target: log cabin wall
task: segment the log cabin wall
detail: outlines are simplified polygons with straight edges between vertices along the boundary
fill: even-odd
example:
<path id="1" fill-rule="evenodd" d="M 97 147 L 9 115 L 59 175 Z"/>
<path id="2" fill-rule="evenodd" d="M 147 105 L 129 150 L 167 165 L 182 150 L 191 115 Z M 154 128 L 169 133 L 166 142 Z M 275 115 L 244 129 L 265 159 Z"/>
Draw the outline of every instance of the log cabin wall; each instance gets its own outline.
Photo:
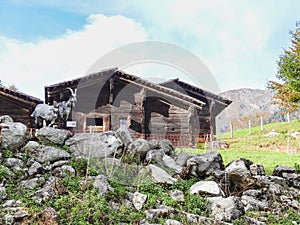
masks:
<path id="1" fill-rule="evenodd" d="M 184 94 L 201 101 L 205 103 L 201 111 L 198 112 L 198 116 L 199 120 L 198 124 L 200 125 L 199 134 L 200 138 L 207 135 L 216 134 L 216 128 L 215 119 L 217 115 L 230 105 L 232 101 L 221 97 L 217 95 L 192 85 L 179 80 L 180 79 L 173 79 L 163 83 L 159 84 L 165 87 L 170 88 Z"/>
<path id="2" fill-rule="evenodd" d="M 30 116 L 34 110 L 35 106 L 38 104 L 42 103 L 42 100 L 40 100 L 31 96 L 25 94 L 18 91 L 13 91 L 3 86 L 0 86 L 0 115 L 9 115 L 16 122 L 20 122 L 24 124 L 28 127 L 34 127 L 34 120 Z"/>
<path id="3" fill-rule="evenodd" d="M 175 146 L 189 146 L 194 144 L 197 139 L 202 133 L 207 134 L 211 130 L 210 123 L 211 117 L 209 107 L 203 106 L 206 103 L 190 96 L 185 92 L 181 92 L 155 84 L 149 82 L 132 75 L 126 74 L 118 70 L 108 70 L 69 81 L 45 87 L 46 101 L 52 103 L 67 100 L 70 93 L 65 88 L 77 89 L 78 101 L 73 109 L 72 117 L 71 119 L 77 121 L 77 126 L 73 132 L 85 132 L 94 131 L 98 132 L 110 130 L 115 130 L 125 125 L 129 130 L 134 138 L 143 137 L 150 139 L 154 138 L 159 139 L 166 138 L 171 140 Z"/>

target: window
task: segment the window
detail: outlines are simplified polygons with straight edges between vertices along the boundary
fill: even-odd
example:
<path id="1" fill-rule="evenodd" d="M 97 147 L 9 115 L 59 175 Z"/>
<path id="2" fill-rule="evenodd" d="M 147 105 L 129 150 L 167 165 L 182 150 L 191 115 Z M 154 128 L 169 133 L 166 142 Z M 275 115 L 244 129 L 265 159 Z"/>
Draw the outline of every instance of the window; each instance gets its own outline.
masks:
<path id="1" fill-rule="evenodd" d="M 86 118 L 86 126 L 103 126 L 103 118 Z"/>
<path id="2" fill-rule="evenodd" d="M 126 121 L 127 123 L 127 119 L 125 118 L 120 118 L 119 121 L 119 127 L 122 128 L 127 128 Z"/>

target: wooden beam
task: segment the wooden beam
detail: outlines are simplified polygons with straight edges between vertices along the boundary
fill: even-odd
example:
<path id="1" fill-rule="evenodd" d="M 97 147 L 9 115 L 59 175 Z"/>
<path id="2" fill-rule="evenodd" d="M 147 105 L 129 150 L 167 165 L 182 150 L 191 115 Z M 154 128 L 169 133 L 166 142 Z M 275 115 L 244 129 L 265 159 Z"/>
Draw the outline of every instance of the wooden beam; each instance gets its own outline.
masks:
<path id="1" fill-rule="evenodd" d="M 110 88 L 109 92 L 110 90 L 109 99 L 109 104 L 112 105 L 114 101 L 114 93 L 113 95 L 114 89 L 114 78 L 110 78 L 110 86 L 109 90 Z"/>
<path id="2" fill-rule="evenodd" d="M 181 102 L 182 104 L 187 105 L 192 105 L 196 107 L 197 108 L 202 109 L 202 106 L 206 104 L 205 103 L 201 101 L 185 95 L 178 92 L 174 90 L 167 88 L 161 86 L 160 90 L 157 90 L 156 86 L 153 84 L 146 82 L 142 80 L 139 80 L 140 82 L 129 80 L 131 79 L 126 79 L 122 77 L 119 78 L 119 79 L 136 85 L 142 88 L 145 88 L 149 90 L 154 93 L 155 93 L 159 96 L 164 97 L 166 97 L 175 101 Z"/>

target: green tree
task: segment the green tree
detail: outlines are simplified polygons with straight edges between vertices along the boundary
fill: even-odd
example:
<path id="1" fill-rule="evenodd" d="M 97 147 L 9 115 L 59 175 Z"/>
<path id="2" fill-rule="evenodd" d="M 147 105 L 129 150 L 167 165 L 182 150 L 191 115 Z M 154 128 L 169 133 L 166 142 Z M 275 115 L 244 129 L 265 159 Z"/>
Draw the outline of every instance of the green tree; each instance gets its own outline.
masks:
<path id="1" fill-rule="evenodd" d="M 291 45 L 288 49 L 284 49 L 283 53 L 281 54 L 277 63 L 278 67 L 277 71 L 276 76 L 281 82 L 271 81 L 268 82 L 268 88 L 275 90 L 274 103 L 281 105 L 286 111 L 290 112 L 298 108 L 300 104 L 300 21 L 296 21 L 296 27 L 294 31 L 290 31 L 291 39 Z"/>

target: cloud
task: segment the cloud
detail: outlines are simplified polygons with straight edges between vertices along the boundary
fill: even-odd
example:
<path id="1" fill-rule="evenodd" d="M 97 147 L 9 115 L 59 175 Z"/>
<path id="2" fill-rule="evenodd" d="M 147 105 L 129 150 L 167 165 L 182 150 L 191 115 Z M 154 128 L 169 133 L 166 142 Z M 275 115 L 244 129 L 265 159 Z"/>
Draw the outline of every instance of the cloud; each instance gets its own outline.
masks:
<path id="1" fill-rule="evenodd" d="M 36 43 L 24 42 L 0 36 L 0 71 L 2 83 L 6 85 L 15 84 L 17 88 L 21 91 L 40 98 L 44 100 L 44 86 L 80 76 L 84 75 L 88 68 L 100 57 L 112 49 L 125 44 L 138 41 L 143 41 L 147 39 L 147 35 L 141 25 L 130 19 L 120 16 L 114 16 L 108 17 L 100 14 L 88 16 L 87 24 L 79 30 L 69 30 L 58 38 L 54 39 L 44 39 Z"/>
<path id="2" fill-rule="evenodd" d="M 138 41 L 151 40 L 161 41 L 175 44 L 190 51 L 201 59 L 208 67 L 217 81 L 222 91 L 241 87 L 264 88 L 267 79 L 273 79 L 276 71 L 276 61 L 283 47 L 288 47 L 290 41 L 288 31 L 293 29 L 294 23 L 297 19 L 300 3 L 296 1 L 287 1 L 279 5 L 270 0 L 263 1 L 215 0 L 207 1 L 195 0 L 183 1 L 179 0 L 167 1 L 126 1 L 115 0 L 107 2 L 95 0 L 83 2 L 79 0 L 42 2 L 35 0 L 29 0 L 26 4 L 33 5 L 40 4 L 44 7 L 50 7 L 74 13 L 87 15 L 98 12 L 89 16 L 84 26 L 77 30 L 69 30 L 56 39 L 43 39 L 33 43 L 15 40 L 0 36 L 0 72 L 2 81 L 7 84 L 14 83 L 21 91 L 43 98 L 43 86 L 83 75 L 90 66 L 99 58 L 113 49 L 122 45 Z M 178 75 L 172 70 L 162 70 L 148 66 L 139 65 L 135 68 L 130 66 L 130 70 L 142 76 L 144 71 L 153 71 L 153 77 L 166 73 Z M 17 4 L 25 4 L 18 1 L 13 1 Z"/>

